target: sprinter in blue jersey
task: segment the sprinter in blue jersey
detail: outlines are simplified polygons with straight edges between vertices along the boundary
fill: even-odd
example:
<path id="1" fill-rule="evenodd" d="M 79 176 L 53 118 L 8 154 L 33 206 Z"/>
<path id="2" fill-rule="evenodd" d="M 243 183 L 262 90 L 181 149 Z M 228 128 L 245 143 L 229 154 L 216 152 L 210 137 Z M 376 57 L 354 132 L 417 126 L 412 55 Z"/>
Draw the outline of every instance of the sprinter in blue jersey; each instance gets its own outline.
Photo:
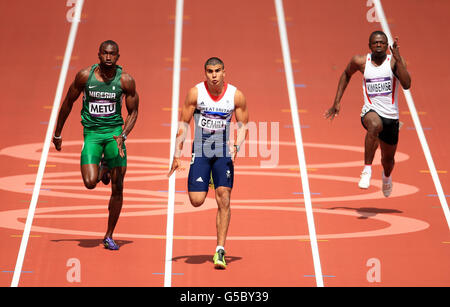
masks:
<path id="1" fill-rule="evenodd" d="M 233 186 L 234 172 L 234 162 L 236 155 L 245 139 L 247 134 L 248 112 L 245 97 L 236 87 L 224 81 L 225 76 L 224 63 L 218 58 L 214 57 L 207 60 L 204 67 L 205 71 L 206 81 L 200 83 L 189 90 L 181 112 L 180 125 L 178 129 L 174 158 L 168 176 L 171 176 L 173 172 L 179 168 L 181 164 L 179 160 L 190 121 L 194 116 L 195 126 L 195 135 L 192 150 L 192 156 L 188 178 L 188 192 L 191 204 L 195 207 L 201 206 L 204 202 L 208 193 L 210 178 L 214 181 L 215 193 L 218 209 L 216 218 L 217 238 L 216 252 L 213 258 L 215 268 L 226 269 L 225 252 L 225 244 L 230 218 L 230 197 Z M 238 127 L 235 141 L 230 141 L 230 124 L 234 112 Z"/>

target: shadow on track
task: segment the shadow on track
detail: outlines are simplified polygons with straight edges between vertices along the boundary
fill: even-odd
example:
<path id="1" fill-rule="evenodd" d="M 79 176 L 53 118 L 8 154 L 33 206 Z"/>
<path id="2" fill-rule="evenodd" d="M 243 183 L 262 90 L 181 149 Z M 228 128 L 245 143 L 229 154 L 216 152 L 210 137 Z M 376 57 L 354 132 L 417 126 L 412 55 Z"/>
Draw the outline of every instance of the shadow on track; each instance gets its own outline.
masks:
<path id="1" fill-rule="evenodd" d="M 103 239 L 61 239 L 59 240 L 50 240 L 53 242 L 79 242 L 78 246 L 85 248 L 92 248 L 100 246 L 104 247 L 103 246 Z M 121 240 L 115 240 L 115 241 L 120 248 L 124 245 L 128 244 L 133 243 L 133 241 Z"/>
<path id="2" fill-rule="evenodd" d="M 334 208 L 329 208 L 329 210 L 342 209 L 352 210 L 356 211 L 356 212 L 361 215 L 357 218 L 360 219 L 366 219 L 377 215 L 378 214 L 399 213 L 403 213 L 402 211 L 395 209 L 374 208 L 370 207 L 353 208 L 349 207 L 332 207 Z"/>
<path id="3" fill-rule="evenodd" d="M 213 263 L 213 255 L 188 255 L 186 256 L 180 256 L 172 258 L 172 261 L 176 262 L 176 261 L 180 260 L 185 259 L 184 262 L 188 264 L 201 264 L 206 263 L 208 262 Z M 241 260 L 242 258 L 241 257 L 229 256 L 226 255 L 225 258 L 227 264 L 237 261 Z"/>

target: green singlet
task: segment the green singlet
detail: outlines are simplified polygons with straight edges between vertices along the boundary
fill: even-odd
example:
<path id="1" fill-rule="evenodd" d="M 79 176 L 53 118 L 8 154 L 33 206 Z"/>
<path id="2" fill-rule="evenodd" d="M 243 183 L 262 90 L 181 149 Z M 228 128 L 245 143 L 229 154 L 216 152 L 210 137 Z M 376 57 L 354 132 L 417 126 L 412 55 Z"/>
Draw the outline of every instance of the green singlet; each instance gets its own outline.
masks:
<path id="1" fill-rule="evenodd" d="M 81 112 L 82 124 L 84 128 L 84 142 L 81 154 L 81 164 L 98 164 L 103 154 L 109 168 L 122 166 L 126 166 L 127 162 L 125 144 L 123 145 L 125 156 L 121 158 L 117 147 L 117 143 L 113 137 L 114 135 L 119 136 L 122 132 L 122 126 L 124 122 L 121 114 L 122 98 L 123 93 L 120 80 L 122 73 L 122 67 L 117 65 L 116 74 L 113 80 L 108 82 L 99 82 L 95 76 L 94 71 L 99 64 L 94 64 L 91 68 L 88 80 L 84 89 L 83 106 Z"/>

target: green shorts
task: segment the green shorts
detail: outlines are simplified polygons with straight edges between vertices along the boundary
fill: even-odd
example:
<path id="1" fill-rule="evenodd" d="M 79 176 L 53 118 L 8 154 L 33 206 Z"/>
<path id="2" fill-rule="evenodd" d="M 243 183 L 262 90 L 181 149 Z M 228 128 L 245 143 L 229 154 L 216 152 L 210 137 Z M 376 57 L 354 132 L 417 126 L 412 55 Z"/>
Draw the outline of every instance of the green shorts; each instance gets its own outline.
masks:
<path id="1" fill-rule="evenodd" d="M 105 160 L 110 168 L 125 166 L 127 166 L 127 157 L 125 144 L 123 144 L 124 156 L 123 158 L 120 156 L 116 140 L 112 137 L 122 134 L 122 126 L 107 128 L 84 128 L 83 134 L 84 136 L 84 142 L 81 154 L 81 165 L 88 164 L 99 164 L 103 154 Z"/>

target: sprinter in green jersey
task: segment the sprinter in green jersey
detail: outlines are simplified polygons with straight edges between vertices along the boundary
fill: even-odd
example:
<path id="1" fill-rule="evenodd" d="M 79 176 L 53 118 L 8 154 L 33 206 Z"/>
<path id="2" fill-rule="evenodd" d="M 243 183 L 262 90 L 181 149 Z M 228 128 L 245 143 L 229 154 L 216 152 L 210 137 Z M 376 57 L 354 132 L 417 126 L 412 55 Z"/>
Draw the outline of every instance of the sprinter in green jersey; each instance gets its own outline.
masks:
<path id="1" fill-rule="evenodd" d="M 84 184 L 89 189 L 94 189 L 100 180 L 107 185 L 110 177 L 112 192 L 108 207 L 109 213 L 107 230 L 105 234 L 103 243 L 106 249 L 116 250 L 120 248 L 112 238 L 113 232 L 119 217 L 123 202 L 123 183 L 127 165 L 127 159 L 125 141 L 135 124 L 138 114 L 139 99 L 134 80 L 129 74 L 123 71 L 121 66 L 116 64 L 119 58 L 119 48 L 116 42 L 109 40 L 101 43 L 98 54 L 99 63 L 86 68 L 78 72 L 68 91 L 60 109 L 58 119 L 53 138 L 56 150 L 60 151 L 62 144 L 62 129 L 75 101 L 83 92 L 83 104 L 81 114 L 84 138 L 83 148 L 81 154 L 81 172 Z M 124 123 L 121 113 L 122 100 L 125 101 L 128 114 Z"/>

